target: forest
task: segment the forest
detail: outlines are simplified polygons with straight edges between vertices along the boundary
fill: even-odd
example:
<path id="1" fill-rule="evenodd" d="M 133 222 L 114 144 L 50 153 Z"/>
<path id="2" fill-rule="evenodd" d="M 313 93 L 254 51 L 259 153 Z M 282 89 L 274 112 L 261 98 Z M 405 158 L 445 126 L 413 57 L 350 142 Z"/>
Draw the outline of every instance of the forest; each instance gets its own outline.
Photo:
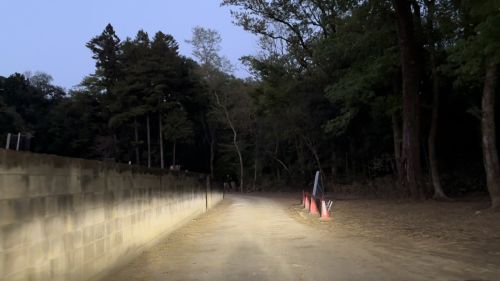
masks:
<path id="1" fill-rule="evenodd" d="M 78 86 L 68 90 L 53 84 L 50 74 L 39 72 L 15 73 L 7 77 L 0 77 L 0 145 L 6 147 L 7 134 L 28 133 L 32 136 L 29 150 L 33 152 L 118 162 L 164 169 L 182 169 L 210 174 L 215 181 L 234 179 L 240 192 L 282 190 L 300 190 L 311 184 L 315 171 L 320 170 L 327 193 L 353 192 L 378 197 L 448 200 L 468 195 L 490 196 L 492 209 L 500 211 L 500 166 L 497 147 L 498 103 L 494 102 L 499 90 L 500 36 L 500 0 L 222 0 L 221 5 L 230 8 L 234 23 L 259 37 L 259 53 L 240 58 L 251 73 L 251 78 L 242 79 L 234 76 L 234 68 L 221 51 L 222 38 L 216 30 L 194 26 L 192 37 L 188 42 L 193 48 L 192 57 L 181 56 L 176 38 L 160 31 L 154 34 L 139 30 L 134 38 L 119 39 L 111 23 L 86 44 L 95 62 L 95 73 L 83 78 Z"/>

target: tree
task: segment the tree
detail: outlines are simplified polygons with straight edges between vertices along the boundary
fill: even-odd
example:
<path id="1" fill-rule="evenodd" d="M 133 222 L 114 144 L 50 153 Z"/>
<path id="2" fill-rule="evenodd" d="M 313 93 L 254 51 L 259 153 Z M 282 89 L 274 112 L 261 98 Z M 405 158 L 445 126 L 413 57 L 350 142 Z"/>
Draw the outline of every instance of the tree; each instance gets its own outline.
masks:
<path id="1" fill-rule="evenodd" d="M 431 71 L 432 89 L 431 122 L 428 139 L 428 153 L 431 179 L 434 190 L 433 198 L 439 200 L 447 200 L 449 199 L 445 194 L 441 185 L 441 179 L 438 164 L 438 158 L 436 153 L 439 115 L 439 105 L 441 81 L 439 70 L 439 53 L 442 52 L 442 47 L 446 38 L 443 33 L 444 33 L 443 28 L 439 29 L 441 25 L 437 16 L 436 5 L 436 1 L 432 0 L 423 1 L 427 10 L 426 13 L 425 38 Z"/>
<path id="2" fill-rule="evenodd" d="M 290 54 L 293 61 L 300 66 L 299 70 L 309 67 L 314 52 L 314 48 L 319 38 L 327 38 L 336 32 L 336 21 L 338 16 L 347 11 L 353 4 L 349 1 L 288 0 L 284 1 L 270 0 L 272 1 L 260 0 L 223 0 L 221 5 L 238 7 L 230 12 L 235 19 L 237 24 L 241 26 L 246 30 L 258 35 L 277 41 L 286 48 L 286 52 Z"/>
<path id="3" fill-rule="evenodd" d="M 134 138 L 132 142 L 135 153 L 135 164 L 140 165 L 140 148 L 141 142 L 139 138 L 139 119 L 146 115 L 149 123 L 149 115 L 147 115 L 149 109 L 145 103 L 145 99 L 147 95 L 147 91 L 149 84 L 148 73 L 149 69 L 146 67 L 145 62 L 148 58 L 150 42 L 147 32 L 140 30 L 133 41 L 128 39 L 121 44 L 121 52 L 120 59 L 122 62 L 123 73 L 113 88 L 113 93 L 116 98 L 110 105 L 110 109 L 112 115 L 109 121 L 111 127 L 118 128 L 133 123 Z M 147 132 L 148 144 L 147 153 L 148 157 L 147 164 L 151 168 L 150 132 L 148 128 Z"/>
<path id="4" fill-rule="evenodd" d="M 161 32 L 157 32 L 154 37 L 151 43 L 151 55 L 149 63 L 150 63 L 151 77 L 151 91 L 148 98 L 150 104 L 156 104 L 156 108 L 158 116 L 160 159 L 160 166 L 162 169 L 165 167 L 164 160 L 163 128 L 163 114 L 175 101 L 176 91 L 176 87 L 178 84 L 180 61 L 178 53 L 178 45 L 174 38 Z"/>
<path id="5" fill-rule="evenodd" d="M 114 85 L 119 77 L 120 71 L 119 57 L 120 55 L 120 39 L 116 34 L 112 25 L 108 24 L 100 35 L 93 38 L 86 44 L 86 47 L 90 49 L 93 54 L 92 57 L 96 62 L 96 69 L 95 76 L 99 79 L 99 83 L 105 88 L 108 94 L 110 94 Z"/>
<path id="6" fill-rule="evenodd" d="M 168 111 L 164 118 L 163 124 L 163 132 L 165 139 L 169 140 L 172 144 L 172 165 L 176 166 L 176 160 L 177 144 L 181 142 L 191 142 L 191 139 L 194 135 L 193 123 L 189 120 L 186 112 L 180 103 Z"/>
<path id="7" fill-rule="evenodd" d="M 420 64 L 422 60 L 421 52 L 414 20 L 415 15 L 412 12 L 412 3 L 408 0 L 393 0 L 396 15 L 401 56 L 402 75 L 403 83 L 403 138 L 402 159 L 405 183 L 409 187 L 410 195 L 414 198 L 420 198 L 424 196 L 422 188 L 422 178 L 420 136 L 420 97 L 419 99 L 422 72 Z"/>
<path id="8" fill-rule="evenodd" d="M 455 71 L 461 79 L 469 80 L 469 77 L 483 77 L 483 86 L 480 117 L 481 122 L 483 161 L 486 174 L 486 181 L 492 204 L 492 209 L 496 210 L 500 210 L 500 164 L 497 147 L 496 138 L 495 109 L 495 93 L 497 89 L 498 71 L 498 66 L 500 62 L 500 40 L 498 37 L 500 30 L 500 16 L 497 11 L 500 7 L 498 1 L 491 0 L 479 2 L 465 1 L 463 7 L 464 18 L 469 20 L 463 23 L 473 27 L 474 32 L 470 32 L 466 37 L 459 41 L 454 51 L 451 56 L 451 60 L 460 65 Z"/>
<path id="9" fill-rule="evenodd" d="M 116 34 L 111 24 L 108 24 L 100 35 L 93 38 L 86 44 L 86 47 L 90 49 L 93 54 L 92 57 L 96 62 L 96 70 L 94 74 L 82 81 L 82 87 L 90 87 L 94 90 L 99 90 L 103 95 L 102 99 L 103 103 L 108 104 L 115 100 L 113 96 L 113 88 L 117 81 L 120 74 L 120 65 L 119 58 L 121 50 L 120 49 L 120 40 Z M 112 141 L 106 141 L 102 142 L 104 149 L 108 150 L 107 146 L 112 146 L 114 159 L 118 160 L 119 156 L 118 137 L 117 132 L 112 129 L 110 129 L 106 136 L 102 136 L 102 140 L 106 139 L 107 140 L 112 139 Z M 102 108 L 107 116 L 106 119 L 110 118 L 109 110 L 106 106 Z M 93 85 L 85 85 L 93 82 Z"/>
<path id="10" fill-rule="evenodd" d="M 219 55 L 221 38 L 217 31 L 200 27 L 194 27 L 193 32 L 192 39 L 188 42 L 192 44 L 194 49 L 193 54 L 202 64 L 202 75 L 205 79 L 209 90 L 213 98 L 214 105 L 222 112 L 226 122 L 233 134 L 232 142 L 238 157 L 240 169 L 239 177 L 240 179 L 240 191 L 243 192 L 244 188 L 244 167 L 243 158 L 238 138 L 238 133 L 228 109 L 228 105 L 222 95 L 226 94 L 223 90 L 225 85 L 229 80 L 228 73 L 232 72 L 232 67 L 227 59 Z"/>

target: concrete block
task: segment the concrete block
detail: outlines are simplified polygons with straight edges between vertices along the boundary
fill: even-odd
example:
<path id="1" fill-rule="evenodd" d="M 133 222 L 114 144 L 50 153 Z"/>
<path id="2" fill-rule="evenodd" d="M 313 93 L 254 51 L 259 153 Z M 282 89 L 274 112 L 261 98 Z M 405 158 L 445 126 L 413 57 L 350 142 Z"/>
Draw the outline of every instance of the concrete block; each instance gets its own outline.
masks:
<path id="1" fill-rule="evenodd" d="M 104 208 L 104 212 L 105 220 L 107 221 L 111 220 L 115 217 L 116 213 L 114 205 L 105 205 Z"/>
<path id="2" fill-rule="evenodd" d="M 99 197 L 94 193 L 96 192 L 86 192 L 88 193 L 83 193 L 83 197 L 84 207 L 85 210 L 93 209 L 99 207 L 99 201 L 98 203 Z"/>
<path id="3" fill-rule="evenodd" d="M 83 246 L 79 248 L 78 248 L 74 251 L 75 255 L 75 265 L 79 268 L 81 268 L 84 262 L 84 248 Z"/>
<path id="4" fill-rule="evenodd" d="M 64 218 L 61 216 L 52 216 L 43 219 L 44 232 L 47 238 L 62 237 L 62 236 L 65 232 L 66 227 L 65 224 Z"/>
<path id="5" fill-rule="evenodd" d="M 26 248 L 19 248 L 14 250 L 10 250 L 4 253 L 4 274 L 9 277 L 5 280 L 11 280 L 9 274 L 10 275 L 19 272 L 25 272 L 29 266 L 27 257 Z"/>
<path id="6" fill-rule="evenodd" d="M 46 196 L 50 195 L 51 191 L 51 187 L 50 182 L 47 176 L 43 174 L 30 174 L 29 177 L 29 189 L 28 187 L 29 195 L 32 197 Z"/>
<path id="7" fill-rule="evenodd" d="M 41 218 L 45 217 L 46 213 L 46 206 L 45 197 L 35 197 L 29 199 L 29 207 L 33 214 L 33 217 L 36 218 Z"/>
<path id="8" fill-rule="evenodd" d="M 100 239 L 95 242 L 95 254 L 96 258 L 97 258 L 101 257 L 105 255 L 105 239 Z"/>
<path id="9" fill-rule="evenodd" d="M 83 269 L 83 262 L 81 265 L 74 269 L 69 272 L 68 280 L 65 281 L 79 281 L 84 280 L 84 278 L 88 277 L 88 272 L 85 276 Z"/>
<path id="10" fill-rule="evenodd" d="M 114 248 L 120 248 L 123 244 L 123 232 L 116 232 L 114 235 L 114 237 L 111 243 L 113 249 Z"/>
<path id="11" fill-rule="evenodd" d="M 123 221 L 123 219 L 121 218 L 117 218 L 115 219 L 114 220 L 114 229 L 115 233 L 117 231 L 121 231 L 123 226 L 122 227 Z"/>
<path id="12" fill-rule="evenodd" d="M 56 238 L 52 239 L 49 240 L 49 246 L 47 254 L 48 259 L 54 259 L 60 256 L 64 255 L 64 241 L 61 234 L 61 236 Z"/>
<path id="13" fill-rule="evenodd" d="M 73 240 L 74 233 L 72 232 L 68 233 L 63 234 L 64 252 L 66 253 L 70 252 L 75 249 L 74 238 Z"/>
<path id="14" fill-rule="evenodd" d="M 0 226 L 4 225 L 11 224 L 22 221 L 25 216 L 25 214 L 28 210 L 28 206 L 25 206 L 29 203 L 24 199 L 5 199 L 0 201 Z"/>
<path id="15" fill-rule="evenodd" d="M 66 253 L 67 257 L 68 265 L 67 271 L 72 271 L 78 268 L 82 268 L 81 267 L 83 264 L 83 248 L 79 248 L 72 251 Z"/>
<path id="16" fill-rule="evenodd" d="M 89 186 L 90 186 L 93 180 L 94 176 L 90 173 L 88 173 L 88 171 L 83 170 L 85 171 L 81 171 L 80 180 L 81 188 L 82 192 L 85 192 L 89 190 Z"/>
<path id="17" fill-rule="evenodd" d="M 110 257 L 113 253 L 111 243 L 111 236 L 106 236 L 106 238 L 104 240 L 104 250 L 106 254 L 107 257 Z"/>
<path id="18" fill-rule="evenodd" d="M 142 245 L 205 206 L 204 183 L 185 175 L 181 176 L 164 175 L 160 177 L 158 172 L 142 170 L 127 166 L 51 156 L 23 154 L 23 162 L 26 167 L 18 167 L 14 165 L 0 166 L 0 280 L 5 279 L 1 275 L 9 268 L 9 278 L 20 272 L 25 272 L 15 278 L 27 278 L 31 281 L 46 280 L 83 281 L 107 267 L 111 267 L 120 258 L 133 253 Z M 212 194 L 214 202 L 219 198 Z"/>
<path id="19" fill-rule="evenodd" d="M 29 176 L 21 174 L 0 174 L 0 199 L 23 198 L 29 196 L 28 189 L 29 191 Z"/>
<path id="20" fill-rule="evenodd" d="M 95 271 L 93 272 L 95 273 L 104 271 L 108 265 L 107 261 L 106 263 L 106 258 L 103 256 L 99 257 L 98 257 L 93 261 L 94 265 L 93 266 Z"/>
<path id="21" fill-rule="evenodd" d="M 51 279 L 50 272 L 50 264 L 46 266 L 34 267 L 32 267 L 28 269 L 28 280 L 31 281 L 44 281 L 49 280 Z"/>
<path id="22" fill-rule="evenodd" d="M 84 262 L 87 263 L 95 258 L 95 245 L 94 243 L 90 243 L 90 244 L 84 246 L 83 250 L 83 254 Z"/>
<path id="23" fill-rule="evenodd" d="M 0 280 L 3 280 L 4 274 L 5 270 L 4 272 L 4 267 L 5 257 L 4 253 L 0 251 Z"/>
<path id="24" fill-rule="evenodd" d="M 85 206 L 84 195 L 80 193 L 76 193 L 78 194 L 72 194 L 73 199 L 73 207 L 75 211 L 80 212 L 84 210 L 85 208 Z"/>
<path id="25" fill-rule="evenodd" d="M 69 182 L 68 183 L 67 192 L 73 194 L 81 193 L 82 191 L 81 176 L 76 174 L 71 174 L 68 179 Z"/>
<path id="26" fill-rule="evenodd" d="M 105 234 L 105 223 L 101 223 L 92 227 L 94 227 L 94 240 L 98 240 L 104 238 Z"/>
<path id="27" fill-rule="evenodd" d="M 38 267 L 42 266 L 47 263 L 48 259 L 49 244 L 49 241 L 46 240 L 41 242 L 36 243 L 31 246 L 29 246 L 27 253 L 28 258 L 28 262 L 30 266 Z"/>
<path id="28" fill-rule="evenodd" d="M 69 177 L 70 176 L 62 174 L 64 175 L 54 175 L 52 176 L 51 189 L 51 195 L 58 195 L 70 193 L 68 191 L 69 181 Z"/>
<path id="29" fill-rule="evenodd" d="M 68 266 L 66 256 L 64 255 L 65 256 L 60 256 L 52 259 L 50 260 L 51 274 L 51 280 L 66 280 L 65 275 L 66 275 L 66 271 Z"/>
<path id="30" fill-rule="evenodd" d="M 22 271 L 13 273 L 6 276 L 4 280 L 9 281 L 29 281 L 29 277 L 27 269 Z"/>
<path id="31" fill-rule="evenodd" d="M 93 177 L 83 176 L 81 182 L 81 190 L 83 193 L 96 192 L 101 192 L 106 190 L 107 183 L 106 182 L 105 176 L 101 176 Z"/>
<path id="32" fill-rule="evenodd" d="M 77 229 L 82 229 L 88 226 L 93 224 L 93 218 L 90 212 L 84 211 L 83 210 L 81 211 L 75 212 L 74 215 L 75 222 Z"/>
<path id="33" fill-rule="evenodd" d="M 79 230 L 72 232 L 72 234 L 73 244 L 75 249 L 79 249 L 79 248 L 83 247 L 84 243 L 83 242 L 83 230 Z"/>
<path id="34" fill-rule="evenodd" d="M 74 207 L 73 196 L 72 194 L 65 194 L 57 196 L 57 202 L 58 214 L 75 211 Z"/>
<path id="35" fill-rule="evenodd" d="M 78 229 L 77 220 L 77 219 L 74 212 L 70 213 L 65 213 L 60 215 L 63 217 L 65 229 L 64 228 L 64 232 L 73 232 L 77 230 Z"/>
<path id="36" fill-rule="evenodd" d="M 13 248 L 23 245 L 25 238 L 25 233 L 23 224 L 19 223 L 14 223 L 16 224 L 11 224 L 0 227 L 0 251 L 6 251 Z"/>
<path id="37" fill-rule="evenodd" d="M 44 222 L 42 219 L 37 219 L 29 222 L 23 223 L 24 233 L 25 239 L 24 237 L 24 242 L 28 244 L 29 245 L 36 243 L 45 239 L 45 235 L 46 235 L 45 231 Z"/>
<path id="38" fill-rule="evenodd" d="M 45 204 L 45 216 L 52 216 L 56 215 L 58 210 L 57 201 L 57 196 L 48 196 L 44 198 Z"/>
<path id="39" fill-rule="evenodd" d="M 105 211 L 103 207 L 102 208 L 98 208 L 94 209 L 91 211 L 93 222 L 95 224 L 103 223 L 106 221 L 105 218 Z"/>
<path id="40" fill-rule="evenodd" d="M 92 226 L 88 226 L 83 229 L 83 244 L 86 245 L 92 243 L 94 240 L 94 227 Z"/>

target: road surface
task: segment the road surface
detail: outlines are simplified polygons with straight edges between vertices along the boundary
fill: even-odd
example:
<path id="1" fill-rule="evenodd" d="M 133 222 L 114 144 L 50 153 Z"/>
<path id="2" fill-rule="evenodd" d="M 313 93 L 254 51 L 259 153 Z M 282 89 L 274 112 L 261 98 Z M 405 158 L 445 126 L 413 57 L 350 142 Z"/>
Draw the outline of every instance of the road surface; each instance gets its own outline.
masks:
<path id="1" fill-rule="evenodd" d="M 490 280 L 477 278 L 478 274 L 484 277 L 484 273 L 467 271 L 467 267 L 449 258 L 432 255 L 423 255 L 417 251 L 405 250 L 395 251 L 346 235 L 336 235 L 302 223 L 294 217 L 287 203 L 264 196 L 238 195 L 230 195 L 213 210 L 178 230 L 123 268 L 111 274 L 103 281 L 218 280 L 274 280 L 448 280 Z M 389 242 L 392 234 L 388 233 L 387 238 Z"/>

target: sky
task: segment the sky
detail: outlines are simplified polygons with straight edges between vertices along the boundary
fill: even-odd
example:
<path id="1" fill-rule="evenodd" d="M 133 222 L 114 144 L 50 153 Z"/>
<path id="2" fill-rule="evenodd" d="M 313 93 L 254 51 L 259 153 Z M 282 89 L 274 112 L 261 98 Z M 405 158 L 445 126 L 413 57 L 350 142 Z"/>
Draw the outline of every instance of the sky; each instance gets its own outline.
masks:
<path id="1" fill-rule="evenodd" d="M 93 37 L 100 34 L 108 23 L 112 24 L 118 36 L 123 40 L 127 37 L 134 37 L 138 30 L 142 29 L 149 33 L 151 38 L 158 30 L 173 35 L 180 45 L 180 54 L 191 57 L 191 46 L 184 41 L 191 38 L 192 27 L 199 26 L 215 29 L 222 35 L 222 52 L 236 67 L 235 75 L 239 77 L 249 77 L 248 71 L 238 62 L 241 56 L 257 53 L 256 37 L 233 24 L 228 7 L 220 7 L 220 0 L 0 0 L 0 76 L 8 76 L 16 72 L 23 73 L 27 71 L 42 71 L 51 75 L 54 79 L 53 83 L 68 89 L 80 83 L 84 76 L 93 73 L 95 65 L 90 52 L 84 45 Z"/>

